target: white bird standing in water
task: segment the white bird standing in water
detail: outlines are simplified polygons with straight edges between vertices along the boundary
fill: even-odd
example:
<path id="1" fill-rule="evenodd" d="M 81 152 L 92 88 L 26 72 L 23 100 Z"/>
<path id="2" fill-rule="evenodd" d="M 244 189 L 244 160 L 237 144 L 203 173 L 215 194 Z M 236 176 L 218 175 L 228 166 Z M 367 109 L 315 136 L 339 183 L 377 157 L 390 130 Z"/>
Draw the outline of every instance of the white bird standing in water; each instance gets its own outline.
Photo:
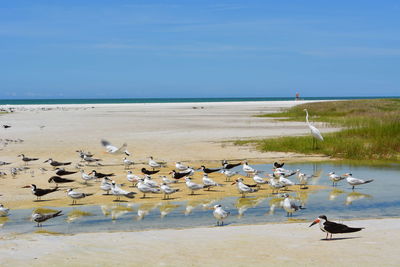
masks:
<path id="1" fill-rule="evenodd" d="M 221 205 L 215 205 L 214 208 L 213 214 L 214 216 L 217 220 L 217 226 L 223 226 L 224 222 L 222 221 L 230 215 L 230 212 L 223 210 Z"/>
<path id="2" fill-rule="evenodd" d="M 0 217 L 3 217 L 8 216 L 9 211 L 10 210 L 2 205 L 4 204 L 0 204 Z"/>
<path id="3" fill-rule="evenodd" d="M 316 140 L 322 141 L 324 140 L 320 132 L 315 126 L 311 125 L 311 124 L 308 119 L 309 115 L 307 109 L 304 109 L 304 110 L 306 113 L 306 122 L 308 126 L 310 129 L 311 133 L 313 137 L 313 148 L 316 147 Z"/>

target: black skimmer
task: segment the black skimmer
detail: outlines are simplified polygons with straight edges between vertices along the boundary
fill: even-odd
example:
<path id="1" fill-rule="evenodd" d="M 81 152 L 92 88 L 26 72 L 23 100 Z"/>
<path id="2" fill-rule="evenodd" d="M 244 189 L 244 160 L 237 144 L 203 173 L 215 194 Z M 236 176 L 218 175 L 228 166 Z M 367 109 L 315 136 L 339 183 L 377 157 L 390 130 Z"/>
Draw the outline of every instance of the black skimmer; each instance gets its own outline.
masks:
<path id="1" fill-rule="evenodd" d="M 58 189 L 57 185 L 55 188 L 51 189 L 46 189 L 36 188 L 38 187 L 34 184 L 32 184 L 22 187 L 23 188 L 31 188 L 32 192 L 37 198 L 37 200 L 40 200 L 42 196 L 43 196 L 56 191 L 58 190 Z"/>
<path id="2" fill-rule="evenodd" d="M 210 168 L 206 168 L 203 164 L 199 169 L 200 171 L 200 169 L 205 173 L 207 174 L 220 171 L 222 169 L 220 168 L 216 168 L 212 169 Z"/>
<path id="3" fill-rule="evenodd" d="M 350 173 L 345 173 L 347 174 L 342 175 L 346 177 L 346 181 L 352 186 L 352 190 L 354 190 L 355 186 L 358 185 L 366 184 L 371 182 L 375 180 L 371 179 L 369 180 L 365 180 L 357 178 L 352 177 L 352 174 Z"/>
<path id="4" fill-rule="evenodd" d="M 51 166 L 55 167 L 62 166 L 70 165 L 72 163 L 70 162 L 60 162 L 56 161 L 51 158 L 49 158 L 49 159 L 43 162 L 43 163 L 47 163 L 48 162 Z"/>
<path id="5" fill-rule="evenodd" d="M 128 156 L 130 156 L 130 154 L 127 150 L 127 144 L 125 143 L 119 148 L 118 148 L 114 146 L 109 142 L 103 139 L 102 138 L 101 143 L 105 148 L 107 153 L 114 154 L 124 154 Z"/>
<path id="6" fill-rule="evenodd" d="M 242 163 L 243 162 L 235 163 L 229 163 L 225 160 L 223 160 L 222 163 L 223 169 L 228 170 L 241 165 Z"/>
<path id="7" fill-rule="evenodd" d="M 90 176 L 92 173 L 95 178 L 102 178 L 111 176 L 115 176 L 115 174 L 113 173 L 105 174 L 98 172 L 97 172 L 94 170 L 93 169 L 91 173 L 89 173 Z"/>
<path id="8" fill-rule="evenodd" d="M 336 234 L 349 233 L 361 231 L 361 230 L 365 228 L 355 228 L 346 226 L 346 225 L 330 221 L 328 221 L 327 217 L 324 215 L 320 215 L 317 219 L 313 221 L 309 227 L 310 227 L 318 223 L 320 228 L 323 232 L 326 232 L 326 238 L 324 239 L 328 240 L 328 236 L 330 233 L 330 239 L 332 239 L 332 234 Z"/>
<path id="9" fill-rule="evenodd" d="M 75 191 L 71 188 L 67 190 L 67 194 L 71 199 L 72 197 L 72 205 L 76 205 L 77 203 L 77 199 L 81 199 L 86 197 L 89 196 L 94 195 L 90 193 L 83 193 Z"/>
<path id="10" fill-rule="evenodd" d="M 27 157 L 23 154 L 19 154 L 21 155 L 18 155 L 18 157 L 22 157 L 22 161 L 26 162 L 24 163 L 27 164 L 31 161 L 35 161 L 40 159 L 38 158 L 31 158 Z"/>
<path id="11" fill-rule="evenodd" d="M 0 161 L 0 166 L 7 165 L 12 164 L 7 162 L 2 161 Z"/>
<path id="12" fill-rule="evenodd" d="M 3 128 L 8 129 L 6 128 L 11 128 L 11 125 L 2 125 Z"/>
<path id="13" fill-rule="evenodd" d="M 46 220 L 60 216 L 64 215 L 60 213 L 63 211 L 56 211 L 58 212 L 48 214 L 44 214 L 35 212 L 32 214 L 32 220 L 36 222 L 37 223 L 37 227 L 42 226 L 42 222 L 46 221 Z"/>
<path id="14" fill-rule="evenodd" d="M 61 176 L 69 175 L 77 173 L 75 170 L 75 172 L 73 171 L 66 171 L 65 169 L 61 168 L 56 168 L 56 175 Z"/>
<path id="15" fill-rule="evenodd" d="M 215 205 L 214 208 L 213 214 L 214 216 L 217 220 L 217 226 L 223 226 L 224 222 L 222 221 L 230 215 L 230 212 L 228 212 L 222 209 L 222 206 L 218 204 L 219 205 Z"/>
<path id="16" fill-rule="evenodd" d="M 146 168 L 142 168 L 141 171 L 143 174 L 152 175 L 157 173 L 161 170 L 156 170 L 150 171 L 152 170 L 147 170 Z"/>
<path id="17" fill-rule="evenodd" d="M 166 200 L 164 199 L 169 199 L 169 196 L 174 193 L 179 191 L 181 189 L 175 188 L 171 188 L 171 187 L 167 185 L 168 184 L 164 182 L 164 184 L 163 182 L 160 188 L 161 190 L 164 194 L 164 195 L 163 199 Z"/>
<path id="18" fill-rule="evenodd" d="M 56 185 L 60 183 L 67 183 L 74 182 L 75 180 L 63 178 L 58 176 L 53 176 L 47 180 L 49 181 L 47 182 L 51 183 L 55 183 Z"/>
<path id="19" fill-rule="evenodd" d="M 276 168 L 282 168 L 283 167 L 285 163 L 282 163 L 274 162 L 273 166 Z"/>
<path id="20" fill-rule="evenodd" d="M 179 173 L 174 170 L 173 170 L 168 174 L 170 174 L 173 176 L 171 177 L 177 180 L 180 179 L 184 177 L 190 176 L 191 172 L 192 171 L 185 172 L 181 172 Z"/>

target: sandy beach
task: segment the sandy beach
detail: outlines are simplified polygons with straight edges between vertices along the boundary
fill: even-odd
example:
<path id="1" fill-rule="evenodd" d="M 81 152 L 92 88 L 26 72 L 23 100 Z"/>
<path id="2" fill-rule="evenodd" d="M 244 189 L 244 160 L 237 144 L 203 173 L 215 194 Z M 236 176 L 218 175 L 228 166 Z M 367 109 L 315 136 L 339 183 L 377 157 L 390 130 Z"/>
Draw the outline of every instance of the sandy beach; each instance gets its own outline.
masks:
<path id="1" fill-rule="evenodd" d="M 56 236 L 41 234 L 14 236 L 0 239 L 0 258 L 1 266 L 41 266 L 45 265 L 70 266 L 206 266 L 399 266 L 400 258 L 397 253 L 398 235 L 400 231 L 400 219 L 386 219 L 382 220 L 358 220 L 344 222 L 349 225 L 367 228 L 359 233 L 343 235 L 336 235 L 333 240 L 324 241 L 325 235 L 316 226 L 309 228 L 309 223 L 271 224 L 260 225 L 215 227 L 178 230 L 165 230 L 134 232 L 80 234 L 69 236 Z"/>
<path id="2" fill-rule="evenodd" d="M 167 167 L 161 169 L 160 174 L 168 175 L 176 160 L 195 167 L 205 164 L 209 167 L 219 167 L 223 159 L 238 161 L 248 160 L 251 164 L 260 163 L 270 164 L 274 161 L 284 161 L 327 160 L 322 156 L 307 156 L 290 153 L 261 153 L 250 147 L 233 146 L 232 140 L 290 135 L 304 135 L 310 133 L 303 122 L 278 122 L 270 118 L 259 118 L 254 115 L 277 111 L 304 102 L 300 101 L 273 101 L 269 102 L 149 104 L 26 106 L 15 106 L 15 112 L 1 116 L 2 123 L 12 125 L 10 129 L 1 129 L 1 139 L 23 139 L 21 143 L 11 143 L 0 148 L 0 160 L 13 163 L 0 169 L 8 171 L 10 167 L 24 166 L 17 156 L 22 153 L 30 157 L 37 157 L 41 159 L 29 164 L 30 169 L 13 178 L 9 175 L 0 179 L 0 202 L 12 209 L 29 208 L 43 206 L 61 207 L 69 205 L 71 200 L 66 197 L 65 189 L 44 197 L 45 202 L 33 202 L 34 196 L 23 186 L 34 183 L 44 188 L 52 186 L 47 183 L 48 178 L 53 175 L 52 167 L 42 162 L 50 157 L 56 160 L 74 162 L 68 170 L 78 170 L 73 167 L 79 160 L 76 150 L 80 149 L 93 152 L 101 160 L 102 166 L 87 166 L 83 169 L 88 172 L 94 169 L 104 172 L 114 172 L 116 183 L 126 183 L 126 172 L 122 163 L 123 155 L 106 154 L 99 141 L 103 138 L 118 146 L 126 142 L 132 155 L 128 157 L 136 163 L 132 169 L 133 173 L 140 174 L 140 169 L 146 165 L 148 156 L 167 162 Z M 398 219 L 348 221 L 350 225 L 366 227 L 364 231 L 328 242 L 319 240 L 325 235 L 316 227 L 309 229 L 308 224 L 300 223 L 197 228 L 181 230 L 156 230 L 140 232 L 98 233 L 57 236 L 41 234 L 15 235 L 4 235 L 0 240 L 0 266 L 50 265 L 103 266 L 115 265 L 122 266 L 217 266 L 314 265 L 337 266 L 359 265 L 374 266 L 378 264 L 386 266 L 399 266 L 400 259 L 394 251 L 398 242 L 395 238 L 400 232 Z M 239 194 L 234 186 L 225 186 L 223 190 L 206 192 L 190 197 L 183 182 L 176 185 L 182 190 L 174 196 L 177 200 L 212 198 L 216 199 Z M 68 177 L 77 180 L 73 187 L 95 195 L 82 200 L 82 204 L 112 203 L 113 197 L 103 196 L 96 182 L 91 182 L 91 186 L 81 184 L 79 173 Z M 135 197 L 134 202 L 160 202 L 161 194 L 144 200 Z M 317 123 L 323 133 L 336 130 Z M 215 181 L 224 182 L 223 174 L 216 174 Z M 49 170 L 42 174 L 38 167 L 45 167 Z M 308 190 L 318 190 L 320 186 L 310 186 Z M 199 181 L 202 176 L 199 172 L 194 177 Z M 254 195 L 268 193 L 269 188 Z"/>

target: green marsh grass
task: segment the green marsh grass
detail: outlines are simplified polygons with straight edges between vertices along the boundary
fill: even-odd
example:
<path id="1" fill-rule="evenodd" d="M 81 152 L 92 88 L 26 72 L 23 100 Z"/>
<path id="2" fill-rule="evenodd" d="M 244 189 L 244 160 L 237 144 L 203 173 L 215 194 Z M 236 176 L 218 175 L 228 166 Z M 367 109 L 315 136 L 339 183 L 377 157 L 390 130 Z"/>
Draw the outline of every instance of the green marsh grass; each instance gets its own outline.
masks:
<path id="1" fill-rule="evenodd" d="M 237 141 L 236 144 L 255 143 L 257 148 L 262 151 L 271 151 L 294 152 L 309 154 L 322 154 L 333 157 L 347 159 L 362 160 L 387 160 L 398 161 L 400 153 L 400 99 L 374 99 L 372 100 L 358 100 L 322 102 L 302 104 L 280 112 L 271 114 L 258 115 L 258 117 L 269 117 L 287 121 L 305 121 L 305 115 L 304 108 L 308 109 L 311 122 L 323 122 L 333 126 L 343 128 L 337 132 L 324 134 L 324 142 L 318 142 L 317 148 L 312 149 L 312 135 L 295 137 L 282 137 L 269 139 L 245 141 Z M 308 127 L 305 123 L 303 127 Z"/>

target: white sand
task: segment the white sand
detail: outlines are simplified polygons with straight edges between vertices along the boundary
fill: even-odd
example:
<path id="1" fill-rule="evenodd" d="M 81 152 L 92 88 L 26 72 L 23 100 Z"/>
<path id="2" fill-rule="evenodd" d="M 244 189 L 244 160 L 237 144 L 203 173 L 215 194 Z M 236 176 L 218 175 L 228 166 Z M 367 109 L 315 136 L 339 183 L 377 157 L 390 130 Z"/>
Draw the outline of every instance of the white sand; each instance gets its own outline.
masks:
<path id="1" fill-rule="evenodd" d="M 180 230 L 160 230 L 137 232 L 103 233 L 80 234 L 71 236 L 52 236 L 39 234 L 7 238 L 0 241 L 0 258 L 1 266 L 157 266 L 400 266 L 400 258 L 397 245 L 400 232 L 400 219 L 386 219 L 382 220 L 362 220 L 344 222 L 350 226 L 367 228 L 360 232 L 334 236 L 335 240 L 328 241 L 320 240 L 326 236 L 316 226 L 309 228 L 309 223 L 274 224 L 243 226 L 234 226 L 199 228 Z"/>

